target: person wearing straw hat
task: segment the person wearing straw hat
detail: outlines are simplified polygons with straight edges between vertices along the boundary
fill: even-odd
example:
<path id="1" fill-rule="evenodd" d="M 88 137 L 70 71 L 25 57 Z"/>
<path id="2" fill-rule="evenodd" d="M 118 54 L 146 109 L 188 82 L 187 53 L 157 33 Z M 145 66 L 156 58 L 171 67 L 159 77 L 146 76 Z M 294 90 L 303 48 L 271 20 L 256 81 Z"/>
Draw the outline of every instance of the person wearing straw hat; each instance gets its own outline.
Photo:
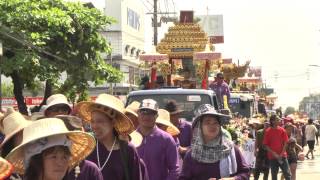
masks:
<path id="1" fill-rule="evenodd" d="M 90 154 L 94 148 L 95 144 L 95 140 L 90 134 L 80 131 L 69 131 L 61 119 L 53 118 L 46 118 L 36 121 L 23 129 L 23 140 L 21 144 L 13 149 L 6 157 L 7 160 L 12 163 L 17 173 L 24 175 L 24 180 L 49 179 L 62 180 L 66 178 L 68 170 L 71 169 Z"/>
<path id="2" fill-rule="evenodd" d="M 178 149 L 179 153 L 183 158 L 184 156 L 191 144 L 192 135 L 192 131 L 191 124 L 185 120 L 180 118 L 180 114 L 184 111 L 179 109 L 176 101 L 174 100 L 169 100 L 165 106 L 165 108 L 170 114 L 170 121 L 179 129 L 180 133 L 178 136 L 178 137 L 180 144 L 179 148 Z"/>
<path id="3" fill-rule="evenodd" d="M 86 160 L 79 162 L 79 165 L 78 165 L 73 169 L 69 171 L 68 176 L 67 174 L 68 179 L 87 180 L 102 180 L 103 176 L 96 164 L 90 161 Z M 83 120 L 75 116 L 67 115 L 58 115 L 54 117 L 60 119 L 65 123 L 65 125 L 69 131 L 83 131 L 82 121 Z"/>
<path id="4" fill-rule="evenodd" d="M 31 124 L 31 121 L 26 120 L 22 114 L 16 111 L 12 108 L 8 108 L 6 112 L 0 120 L 0 131 L 6 136 L 0 145 L 1 152 L 1 156 L 4 157 L 14 148 L 19 145 L 22 141 L 22 136 L 23 128 Z"/>
<path id="5" fill-rule="evenodd" d="M 170 122 L 170 114 L 167 110 L 163 109 L 158 109 L 158 116 L 156 120 L 157 127 L 158 127 L 162 130 L 168 133 L 172 136 L 176 143 L 176 147 L 178 148 L 180 147 L 180 143 L 178 137 L 178 136 L 180 133 L 179 129 Z"/>
<path id="6" fill-rule="evenodd" d="M 46 105 L 43 111 L 44 111 L 44 115 L 47 117 L 53 117 L 56 115 L 66 115 L 70 114 L 72 110 L 67 99 L 65 95 L 61 94 L 53 94 L 47 99 L 46 104 Z"/>
<path id="7" fill-rule="evenodd" d="M 83 127 L 81 119 L 74 116 L 69 116 L 70 112 L 71 114 L 71 109 L 65 96 L 61 94 L 57 94 L 50 96 L 47 101 L 48 105 L 47 109 L 44 112 L 45 117 L 56 117 L 63 120 L 68 130 L 72 131 L 74 130 L 83 131 Z M 94 179 L 103 179 L 103 177 L 97 166 L 97 165 L 90 161 L 84 160 L 86 161 L 81 161 L 77 166 L 68 173 L 68 177 L 70 178 L 75 177 L 79 180 Z"/>
<path id="8" fill-rule="evenodd" d="M 143 135 L 143 142 L 137 149 L 140 156 L 144 161 L 147 167 L 149 175 L 149 180 L 175 180 L 178 178 L 179 168 L 178 154 L 175 141 L 171 135 L 165 132 L 156 126 L 156 120 L 158 116 L 158 111 L 159 107 L 157 102 L 152 99 L 144 99 L 141 104 L 138 113 L 139 126 L 137 130 L 139 132 Z"/>
<path id="9" fill-rule="evenodd" d="M 186 154 L 183 163 L 182 171 L 179 178 L 181 180 L 197 180 L 220 179 L 226 179 L 249 180 L 249 167 L 246 163 L 240 151 L 233 143 L 233 142 L 226 137 L 221 130 L 221 126 L 229 121 L 230 117 L 223 114 L 218 113 L 212 105 L 208 104 L 202 104 L 195 112 L 196 116 L 192 124 L 193 132 L 193 136 L 190 150 Z"/>
<path id="10" fill-rule="evenodd" d="M 126 179 L 126 180 L 130 179 L 135 180 L 140 178 L 140 158 L 133 144 L 125 142 L 118 137 L 122 136 L 126 136 L 134 130 L 134 127 L 131 121 L 124 113 L 125 110 L 124 105 L 120 99 L 108 94 L 100 94 L 94 102 L 81 102 L 76 105 L 79 116 L 85 121 L 90 122 L 94 135 L 97 141 L 97 145 L 92 153 L 87 159 L 97 164 L 105 179 L 121 180 Z"/>
<path id="11" fill-rule="evenodd" d="M 138 119 L 138 114 L 137 114 L 140 104 L 140 102 L 136 101 L 134 101 L 128 105 L 125 110 L 125 115 L 130 118 L 130 119 L 132 122 L 136 130 L 136 128 L 137 128 L 139 124 Z"/>
<path id="12" fill-rule="evenodd" d="M 12 108 L 8 108 L 4 115 L 0 118 L 0 131 L 6 136 L 0 145 L 1 157 L 5 157 L 17 146 L 21 144 L 22 140 L 22 136 L 23 128 L 31 124 L 31 122 L 25 119 L 23 115 Z M 9 177 L 12 178 L 17 179 L 21 179 L 21 175 L 17 174 L 18 173 L 14 173 Z"/>
<path id="13" fill-rule="evenodd" d="M 13 171 L 13 167 L 12 164 L 11 164 L 7 161 L 1 157 L 0 158 L 0 179 L 2 180 L 10 176 Z"/>
<path id="14" fill-rule="evenodd" d="M 180 133 L 179 129 L 170 122 L 170 114 L 167 110 L 163 109 L 158 109 L 158 116 L 156 120 L 156 123 L 159 128 L 168 133 L 173 137 L 177 137 Z M 180 139 L 176 138 L 178 140 L 175 140 L 179 142 L 179 140 Z"/>
<path id="15" fill-rule="evenodd" d="M 135 130 L 127 136 L 121 136 L 120 139 L 121 139 L 128 142 L 132 143 L 136 148 L 140 146 L 142 144 L 143 138 L 141 134 Z M 140 157 L 140 164 L 141 172 L 140 180 L 149 180 L 149 176 L 148 173 L 147 168 L 143 160 Z"/>

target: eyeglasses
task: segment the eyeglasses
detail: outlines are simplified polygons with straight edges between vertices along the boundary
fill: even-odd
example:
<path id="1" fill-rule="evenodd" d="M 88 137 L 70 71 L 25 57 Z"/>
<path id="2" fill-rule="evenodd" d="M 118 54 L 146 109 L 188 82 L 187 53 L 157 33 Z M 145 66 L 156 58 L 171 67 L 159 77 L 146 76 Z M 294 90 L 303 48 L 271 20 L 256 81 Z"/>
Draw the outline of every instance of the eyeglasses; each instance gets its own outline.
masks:
<path id="1" fill-rule="evenodd" d="M 157 112 L 152 110 L 146 109 L 142 109 L 138 111 L 140 112 L 140 113 L 144 115 L 156 115 L 157 113 Z"/>
<path id="2" fill-rule="evenodd" d="M 52 112 L 59 112 L 63 111 L 64 112 L 69 112 L 70 110 L 68 106 L 63 104 L 64 105 L 55 105 L 48 108 L 47 111 Z"/>

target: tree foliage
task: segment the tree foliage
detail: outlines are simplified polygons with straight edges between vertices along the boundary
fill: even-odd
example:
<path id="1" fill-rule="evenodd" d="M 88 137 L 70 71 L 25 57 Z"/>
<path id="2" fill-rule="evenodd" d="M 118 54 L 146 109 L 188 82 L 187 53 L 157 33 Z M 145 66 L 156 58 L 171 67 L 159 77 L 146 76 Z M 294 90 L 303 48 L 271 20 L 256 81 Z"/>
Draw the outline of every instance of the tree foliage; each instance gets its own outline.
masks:
<path id="1" fill-rule="evenodd" d="M 101 53 L 111 53 L 111 48 L 104 38 L 100 33 L 103 30 L 110 24 L 115 22 L 113 18 L 105 16 L 97 9 L 85 7 L 83 4 L 72 2 L 65 2 L 61 0 L 2 0 L 0 3 L 0 40 L 2 40 L 4 47 L 4 57 L 0 64 L 4 74 L 11 77 L 16 82 L 17 77 L 22 88 L 28 87 L 29 88 L 36 87 L 36 83 L 35 79 L 42 81 L 49 81 L 54 87 L 58 87 L 59 91 L 65 94 L 70 94 L 75 93 L 86 94 L 89 86 L 88 81 L 94 82 L 97 85 L 106 81 L 111 82 L 119 82 L 122 77 L 122 73 L 106 63 L 101 57 Z M 62 84 L 58 82 L 62 72 L 66 72 L 67 78 Z M 15 91 L 16 98 L 19 93 Z"/>

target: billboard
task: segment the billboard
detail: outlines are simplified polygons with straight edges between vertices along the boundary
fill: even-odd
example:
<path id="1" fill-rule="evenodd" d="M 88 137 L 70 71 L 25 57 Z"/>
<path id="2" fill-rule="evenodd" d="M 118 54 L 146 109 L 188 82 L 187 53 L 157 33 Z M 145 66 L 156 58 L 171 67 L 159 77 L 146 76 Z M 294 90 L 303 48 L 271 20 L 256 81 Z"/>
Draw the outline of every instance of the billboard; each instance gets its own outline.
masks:
<path id="1" fill-rule="evenodd" d="M 209 40 L 210 38 L 210 43 L 216 44 L 223 43 L 224 43 L 224 39 L 223 22 L 223 15 L 202 15 L 198 16 L 195 16 L 200 19 L 199 24 L 203 30 L 207 33 Z"/>

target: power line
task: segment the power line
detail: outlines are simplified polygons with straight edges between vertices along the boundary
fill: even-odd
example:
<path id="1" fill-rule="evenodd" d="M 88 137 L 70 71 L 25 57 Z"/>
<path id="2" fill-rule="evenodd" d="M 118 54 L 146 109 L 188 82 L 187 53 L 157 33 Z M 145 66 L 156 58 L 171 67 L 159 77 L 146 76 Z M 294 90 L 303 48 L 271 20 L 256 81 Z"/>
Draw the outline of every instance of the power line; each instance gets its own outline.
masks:
<path id="1" fill-rule="evenodd" d="M 149 13 L 150 11 L 151 13 L 151 9 L 149 9 L 149 7 L 145 4 L 144 0 L 140 0 L 143 4 Z"/>
<path id="2" fill-rule="evenodd" d="M 153 4 L 148 0 L 145 1 L 148 3 L 153 7 L 154 7 L 154 4 Z"/>
<path id="3" fill-rule="evenodd" d="M 174 12 L 176 12 L 176 10 L 174 0 L 172 0 L 173 8 Z"/>

